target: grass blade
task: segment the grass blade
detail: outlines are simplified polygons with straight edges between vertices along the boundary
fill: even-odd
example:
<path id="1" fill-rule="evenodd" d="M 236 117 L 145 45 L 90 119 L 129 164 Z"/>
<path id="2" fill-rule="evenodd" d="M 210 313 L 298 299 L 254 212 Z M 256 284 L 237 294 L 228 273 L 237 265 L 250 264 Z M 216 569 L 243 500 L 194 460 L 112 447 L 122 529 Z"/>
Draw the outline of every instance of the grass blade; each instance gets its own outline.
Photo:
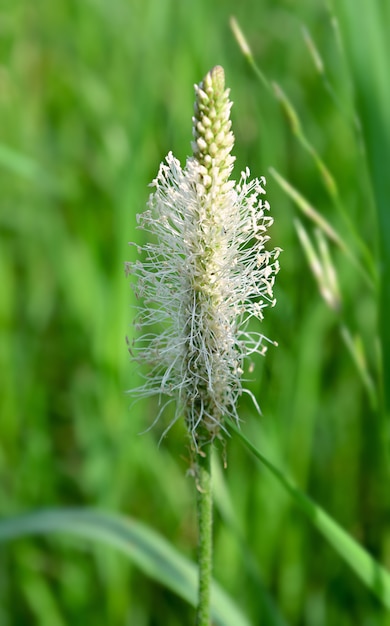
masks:
<path id="1" fill-rule="evenodd" d="M 388 2 L 370 1 L 364 0 L 356 11 L 356 3 L 350 0 L 333 3 L 333 10 L 340 22 L 340 27 L 351 71 L 366 150 L 366 154 L 377 211 L 379 228 L 381 297 L 380 310 L 382 344 L 384 364 L 384 379 L 383 386 L 388 414 L 390 414 L 390 325 L 388 321 L 388 312 L 390 308 L 390 213 L 389 209 L 390 187 L 390 179 L 388 173 L 388 167 L 390 151 L 390 87 L 388 61 L 390 53 L 388 30 L 390 11 Z M 362 33 L 364 33 L 364 45 L 362 45 Z"/>
<path id="2" fill-rule="evenodd" d="M 268 170 L 279 185 L 294 202 L 302 212 L 308 218 L 325 233 L 327 237 L 337 245 L 344 253 L 359 271 L 364 278 L 367 284 L 371 289 L 375 288 L 374 280 L 370 276 L 350 248 L 330 224 L 304 197 L 300 192 L 296 189 L 272 167 Z"/>
<path id="3" fill-rule="evenodd" d="M 294 485 L 291 479 L 269 461 L 240 431 L 232 422 L 231 427 L 243 443 L 268 469 L 288 492 L 296 503 L 314 525 L 362 581 L 379 599 L 386 608 L 390 609 L 390 573 L 386 570 L 333 519 L 320 507 Z"/>
<path id="4" fill-rule="evenodd" d="M 154 531 L 134 520 L 99 511 L 87 509 L 53 509 L 39 511 L 0 521 L 0 543 L 28 535 L 65 532 L 90 540 L 100 541 L 118 549 L 124 554 L 147 575 L 173 591 L 195 607 L 197 600 L 197 568 L 192 562 L 181 555 L 165 540 Z M 219 626 L 250 626 L 248 621 L 226 593 L 214 582 L 212 592 L 212 613 L 214 622 Z"/>
<path id="5" fill-rule="evenodd" d="M 56 192 L 61 191 L 61 186 L 53 177 L 49 176 L 42 166 L 32 159 L 18 152 L 4 144 L 0 144 L 0 167 L 5 169 L 16 175 L 31 181 L 48 191 Z"/>

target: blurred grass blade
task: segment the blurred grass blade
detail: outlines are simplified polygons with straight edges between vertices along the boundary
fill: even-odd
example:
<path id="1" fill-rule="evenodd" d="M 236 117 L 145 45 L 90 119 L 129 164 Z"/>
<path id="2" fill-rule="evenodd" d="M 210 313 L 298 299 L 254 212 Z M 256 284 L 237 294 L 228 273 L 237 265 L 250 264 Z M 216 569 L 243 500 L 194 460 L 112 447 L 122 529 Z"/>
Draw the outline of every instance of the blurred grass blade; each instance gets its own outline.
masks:
<path id="1" fill-rule="evenodd" d="M 371 277 L 353 253 L 350 248 L 329 223 L 304 197 L 301 193 L 290 184 L 281 174 L 271 167 L 269 170 L 272 176 L 286 193 L 294 202 L 302 212 L 307 217 L 322 230 L 327 237 L 335 243 L 347 256 L 365 279 L 370 288 L 374 288 L 374 283 Z"/>
<path id="2" fill-rule="evenodd" d="M 351 333 L 346 326 L 342 325 L 340 330 L 343 340 L 351 355 L 361 379 L 367 392 L 372 410 L 376 411 L 378 407 L 377 393 L 374 381 L 370 373 L 368 366 L 362 338 L 358 335 L 356 337 L 352 337 Z"/>
<path id="3" fill-rule="evenodd" d="M 48 191 L 60 191 L 62 186 L 53 178 L 49 177 L 47 173 L 42 166 L 32 159 L 23 155 L 3 144 L 0 144 L 0 166 L 26 179 L 31 180 Z"/>
<path id="4" fill-rule="evenodd" d="M 181 555 L 165 540 L 155 532 L 140 523 L 130 519 L 98 511 L 86 509 L 54 509 L 40 511 L 0 521 L 0 543 L 28 535 L 64 532 L 79 536 L 87 540 L 98 540 L 118 549 L 124 554 L 148 576 L 170 589 L 195 607 L 197 600 L 197 568 L 192 562 Z M 222 626 L 250 626 L 248 621 L 226 593 L 214 582 L 212 592 L 212 613 L 215 624 Z"/>
<path id="5" fill-rule="evenodd" d="M 271 167 L 269 171 L 273 177 L 290 198 L 291 198 L 302 212 L 305 215 L 315 224 L 337 245 L 345 252 L 352 256 L 352 253 L 347 248 L 344 242 L 334 229 L 319 212 L 314 209 L 301 193 L 296 190 L 292 185 L 273 168 Z"/>
<path id="6" fill-rule="evenodd" d="M 318 73 L 323 76 L 325 72 L 324 68 L 324 64 L 321 56 L 315 44 L 307 27 L 302 25 L 301 29 L 304 41 L 306 45 L 312 59 L 315 67 Z"/>
<path id="7" fill-rule="evenodd" d="M 332 263 L 325 239 L 321 231 L 317 228 L 316 234 L 320 249 L 320 255 L 318 255 L 303 225 L 296 219 L 294 223 L 301 245 L 304 251 L 310 268 L 315 278 L 321 295 L 328 306 L 335 311 L 339 311 L 341 304 L 341 298 L 338 287 L 336 271 Z"/>
<path id="8" fill-rule="evenodd" d="M 327 282 L 329 291 L 332 295 L 333 309 L 338 310 L 341 305 L 341 295 L 336 268 L 332 260 L 327 240 L 321 230 L 316 229 L 315 235 L 316 237 L 319 251 L 322 261 L 326 282 Z"/>
<path id="9" fill-rule="evenodd" d="M 358 131 L 360 135 L 360 128 L 354 110 L 351 112 L 346 104 L 342 102 L 327 75 L 327 71 L 326 66 L 317 47 L 311 36 L 309 29 L 303 25 L 302 30 L 303 39 L 313 61 L 313 64 L 322 82 L 324 87 L 342 116 L 354 131 Z M 333 19 L 331 25 L 342 59 L 345 57 L 340 46 L 340 39 L 337 24 Z"/>
<path id="10" fill-rule="evenodd" d="M 390 154 L 390 90 L 389 69 L 390 47 L 389 33 L 390 3 L 377 0 L 362 0 L 357 11 L 356 3 L 352 0 L 341 0 L 332 4 L 334 13 L 339 19 L 341 33 L 350 67 L 366 150 L 367 158 L 377 210 L 379 227 L 381 297 L 380 312 L 382 345 L 384 362 L 384 381 L 383 386 L 386 399 L 387 414 L 390 414 L 390 325 L 388 321 L 388 312 L 390 308 L 390 212 L 389 208 L 390 190 L 389 164 Z M 362 34 L 364 34 L 364 45 L 362 45 Z"/>
<path id="11" fill-rule="evenodd" d="M 382 566 L 320 507 L 294 485 L 291 479 L 289 478 L 258 451 L 256 447 L 246 438 L 234 424 L 230 422 L 230 426 L 248 449 L 265 465 L 292 497 L 295 502 L 306 515 L 313 524 L 346 562 L 367 587 L 377 596 L 384 606 L 390 609 L 390 572 L 386 571 Z"/>
<path id="12" fill-rule="evenodd" d="M 235 17 L 231 15 L 230 22 L 230 26 L 238 44 L 244 56 L 263 85 L 267 90 L 271 91 L 271 86 L 269 82 L 259 67 L 255 62 L 252 52 L 249 45 Z"/>
<path id="13" fill-rule="evenodd" d="M 290 100 L 284 92 L 282 88 L 277 83 L 273 83 L 273 87 L 276 98 L 280 103 L 289 122 L 293 133 L 296 137 L 303 149 L 310 154 L 320 174 L 326 189 L 338 208 L 342 210 L 342 206 L 338 200 L 338 191 L 335 179 L 314 147 L 307 138 L 304 133 L 303 128 L 297 113 Z"/>

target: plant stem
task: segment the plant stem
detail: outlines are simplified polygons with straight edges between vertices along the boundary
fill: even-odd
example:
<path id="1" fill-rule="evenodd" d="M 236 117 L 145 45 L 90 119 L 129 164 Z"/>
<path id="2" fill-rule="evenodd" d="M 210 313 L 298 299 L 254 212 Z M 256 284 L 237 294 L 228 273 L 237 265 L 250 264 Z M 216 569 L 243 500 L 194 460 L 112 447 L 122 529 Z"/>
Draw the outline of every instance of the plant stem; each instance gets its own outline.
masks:
<path id="1" fill-rule="evenodd" d="M 197 489 L 198 535 L 198 554 L 199 576 L 198 602 L 196 624 L 198 626 L 210 626 L 210 607 L 211 585 L 212 563 L 212 499 L 211 476 L 211 458 L 212 444 L 208 444 L 198 456 L 196 484 Z"/>

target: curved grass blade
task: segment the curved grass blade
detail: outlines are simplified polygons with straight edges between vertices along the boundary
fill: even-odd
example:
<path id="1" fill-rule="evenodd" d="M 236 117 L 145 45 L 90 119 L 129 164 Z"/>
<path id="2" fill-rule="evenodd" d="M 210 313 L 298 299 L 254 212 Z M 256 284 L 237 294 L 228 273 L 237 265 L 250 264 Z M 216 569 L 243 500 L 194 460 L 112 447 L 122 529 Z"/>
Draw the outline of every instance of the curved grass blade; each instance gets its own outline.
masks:
<path id="1" fill-rule="evenodd" d="M 320 228 L 331 241 L 337 245 L 350 260 L 359 271 L 366 281 L 367 285 L 373 290 L 375 287 L 375 272 L 372 268 L 372 277 L 361 264 L 351 249 L 329 223 L 304 197 L 300 192 L 296 189 L 272 167 L 268 169 L 279 185 L 294 202 L 306 217 L 308 217 L 314 224 Z M 367 265 L 372 266 L 371 261 Z"/>
<path id="2" fill-rule="evenodd" d="M 240 431 L 234 424 L 230 422 L 230 426 L 245 445 L 277 479 L 282 486 L 289 492 L 295 502 L 315 526 L 362 581 L 379 599 L 386 608 L 390 610 L 390 573 L 380 564 L 324 511 L 321 507 L 316 504 L 293 484 L 292 480 L 276 467 L 265 457 L 256 448 Z"/>
<path id="3" fill-rule="evenodd" d="M 0 542 L 4 542 L 28 535 L 66 532 L 90 540 L 100 541 L 118 549 L 124 554 L 147 575 L 171 590 L 194 606 L 197 602 L 197 569 L 195 565 L 176 551 L 168 542 L 155 532 L 135 520 L 99 511 L 88 509 L 49 509 L 7 519 L 0 521 Z M 250 626 L 249 622 L 221 587 L 213 582 L 212 593 L 212 615 L 215 624 L 219 626 Z"/>

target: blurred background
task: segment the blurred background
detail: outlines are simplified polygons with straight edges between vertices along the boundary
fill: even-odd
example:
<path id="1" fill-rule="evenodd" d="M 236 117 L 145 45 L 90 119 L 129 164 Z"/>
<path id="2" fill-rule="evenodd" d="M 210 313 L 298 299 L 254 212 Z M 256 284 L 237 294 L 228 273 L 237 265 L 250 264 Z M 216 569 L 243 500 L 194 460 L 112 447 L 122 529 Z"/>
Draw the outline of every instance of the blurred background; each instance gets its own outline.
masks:
<path id="1" fill-rule="evenodd" d="M 148 186 L 169 149 L 183 161 L 190 152 L 193 88 L 215 64 L 223 65 L 234 105 L 232 115 L 236 144 L 236 177 L 247 164 L 255 176 L 265 175 L 274 222 L 271 245 L 284 249 L 275 292 L 278 306 L 267 311 L 262 331 L 280 345 L 256 360 L 250 387 L 262 409 L 261 417 L 244 397 L 240 407 L 243 432 L 261 449 L 292 474 L 296 482 L 379 559 L 390 565 L 389 499 L 383 477 L 381 429 L 373 395 L 367 392 L 377 376 L 376 298 L 361 273 L 339 247 L 329 245 L 342 297 L 333 310 L 320 295 L 293 224 L 298 215 L 311 237 L 314 229 L 268 171 L 273 166 L 334 226 L 364 265 L 358 237 L 376 254 L 376 224 L 353 101 L 351 82 L 332 15 L 321 0 L 269 0 L 236 2 L 232 0 L 84 0 L 5 0 L 0 7 L 0 506 L 1 517 L 52 506 L 88 506 L 129 515 L 156 529 L 185 555 L 195 558 L 196 532 L 193 479 L 187 475 L 190 457 L 184 427 L 179 422 L 159 445 L 169 414 L 145 435 L 157 412 L 155 401 L 133 403 L 126 391 L 139 383 L 137 368 L 130 361 L 124 337 L 132 337 L 132 293 L 122 267 L 135 255 L 128 243 L 145 235 L 136 229 L 136 214 L 143 210 L 149 194 Z M 272 624 L 266 613 L 272 604 L 280 622 L 294 626 L 382 626 L 390 623 L 379 603 L 292 505 L 288 497 L 233 436 L 226 445 L 227 467 L 221 479 L 232 503 L 234 525 L 228 524 L 216 493 L 215 538 L 215 577 L 244 610 L 252 624 Z M 150 581 L 118 553 L 103 546 L 60 536 L 25 539 L 0 547 L 0 626 L 152 626 L 192 624 L 194 610 L 166 589 Z M 265 76 L 279 84 L 295 107 L 306 136 L 337 181 L 340 203 L 333 202 L 310 153 L 301 146 L 273 93 L 264 87 L 244 58 L 228 24 L 235 15 Z M 359 340 L 371 378 L 365 383 L 342 336 L 342 327 Z M 301 28 L 306 28 L 320 53 L 326 74 L 319 73 Z M 356 231 L 346 228 L 346 214 Z"/>

